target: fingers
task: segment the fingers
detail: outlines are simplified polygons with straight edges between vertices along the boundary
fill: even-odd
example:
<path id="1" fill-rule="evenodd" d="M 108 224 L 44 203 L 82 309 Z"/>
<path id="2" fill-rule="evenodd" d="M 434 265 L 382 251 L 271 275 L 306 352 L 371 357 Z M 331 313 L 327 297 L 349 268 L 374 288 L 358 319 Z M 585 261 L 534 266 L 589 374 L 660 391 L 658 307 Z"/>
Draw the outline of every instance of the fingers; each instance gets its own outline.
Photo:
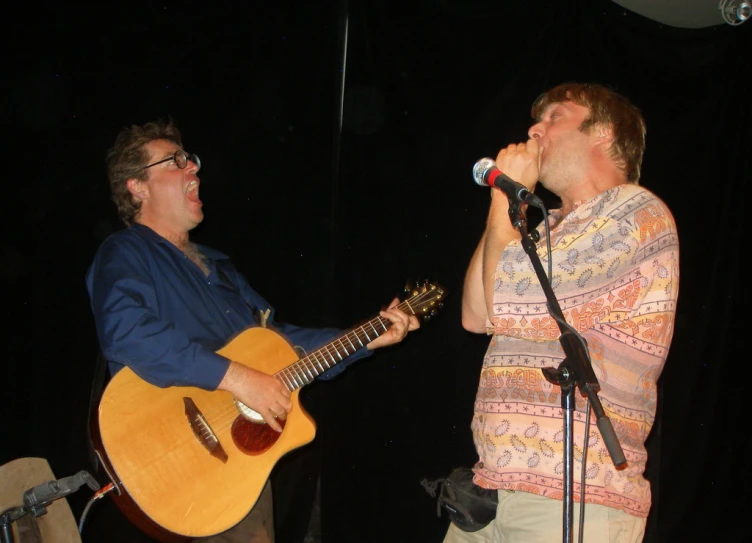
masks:
<path id="1" fill-rule="evenodd" d="M 409 327 L 407 323 L 401 320 L 393 321 L 393 322 L 389 329 L 383 336 L 390 336 L 397 342 L 404 340 L 407 335 L 409 331 Z M 388 314 L 383 314 L 384 318 L 389 318 Z"/>
<path id="2" fill-rule="evenodd" d="M 293 405 L 290 392 L 282 381 L 273 376 L 251 368 L 242 366 L 242 379 L 239 388 L 233 392 L 236 398 L 258 413 L 271 428 L 278 432 L 283 431 L 279 421 L 287 419 L 287 414 L 291 412 Z"/>
<path id="3" fill-rule="evenodd" d="M 278 432 L 282 432 L 282 427 L 276 419 L 276 417 L 270 413 L 262 415 L 266 423 L 273 429 Z"/>
<path id="4" fill-rule="evenodd" d="M 411 315 L 409 318 L 409 330 L 412 331 L 416 330 L 420 328 L 420 320 L 415 315 Z"/>
<path id="5" fill-rule="evenodd" d="M 402 341 L 410 331 L 417 330 L 420 326 L 420 320 L 414 315 L 409 315 L 397 307 L 398 301 L 396 298 L 391 304 L 389 309 L 381 311 L 380 315 L 384 318 L 388 319 L 392 324 L 388 332 L 398 341 Z"/>
<path id="6" fill-rule="evenodd" d="M 496 164 L 501 171 L 510 178 L 524 185 L 530 189 L 534 187 L 538 179 L 541 150 L 538 140 L 530 139 L 524 142 L 511 144 L 499 151 L 496 160 Z"/>
<path id="7" fill-rule="evenodd" d="M 538 142 L 535 140 L 528 140 L 525 142 L 511 144 L 499 151 L 496 161 L 498 167 L 504 171 L 503 167 L 509 167 L 512 163 L 524 160 L 537 159 L 538 153 Z"/>
<path id="8" fill-rule="evenodd" d="M 264 417 L 265 421 L 276 431 L 281 432 L 282 428 L 278 421 L 282 420 L 286 420 L 287 416 L 292 410 L 293 404 L 289 396 L 289 392 L 279 381 L 275 379 L 281 386 L 273 391 L 273 397 L 268 408 L 268 417 Z"/>
<path id="9" fill-rule="evenodd" d="M 281 396 L 272 400 L 268 408 L 272 415 L 277 418 L 282 420 L 286 419 L 288 413 L 292 412 L 292 402 L 290 398 L 285 396 Z"/>
<path id="10" fill-rule="evenodd" d="M 292 409 L 292 402 L 289 402 L 289 407 L 285 407 L 282 402 L 277 402 L 277 403 L 259 411 L 266 423 L 277 432 L 281 432 L 283 428 L 279 422 L 287 419 L 287 415 Z"/>
<path id="11" fill-rule="evenodd" d="M 412 331 L 416 330 L 420 328 L 420 319 L 416 315 L 407 313 L 401 310 L 397 306 L 398 301 L 396 297 L 393 303 L 394 311 L 397 311 L 401 318 L 407 318 L 408 331 Z"/>
<path id="12" fill-rule="evenodd" d="M 282 408 L 269 408 L 267 413 L 263 415 L 263 417 L 266 423 L 277 432 L 281 432 L 283 428 L 282 427 L 279 421 L 286 420 L 287 416 L 287 411 Z"/>
<path id="13" fill-rule="evenodd" d="M 522 143 L 514 143 L 510 144 L 506 147 L 501 149 L 497 156 L 497 165 L 501 157 L 504 157 L 508 158 L 518 154 L 527 152 L 527 141 Z"/>
<path id="14" fill-rule="evenodd" d="M 284 396 L 272 401 L 271 405 L 260 413 L 267 424 L 277 432 L 281 432 L 283 429 L 279 421 L 287 420 L 287 416 L 292 410 L 292 401 L 283 395 Z"/>
<path id="15" fill-rule="evenodd" d="M 409 330 L 409 319 L 407 314 L 394 305 L 388 309 L 380 311 L 380 316 L 389 320 L 392 324 L 389 331 L 394 335 L 401 340 L 406 336 Z"/>
<path id="16" fill-rule="evenodd" d="M 394 298 L 387 309 L 380 311 L 379 315 L 390 322 L 391 324 L 386 331 L 378 337 L 367 344 L 367 348 L 370 350 L 398 343 L 405 339 L 408 333 L 420 327 L 420 320 L 414 315 L 409 315 L 398 307 L 400 301 L 396 298 Z"/>

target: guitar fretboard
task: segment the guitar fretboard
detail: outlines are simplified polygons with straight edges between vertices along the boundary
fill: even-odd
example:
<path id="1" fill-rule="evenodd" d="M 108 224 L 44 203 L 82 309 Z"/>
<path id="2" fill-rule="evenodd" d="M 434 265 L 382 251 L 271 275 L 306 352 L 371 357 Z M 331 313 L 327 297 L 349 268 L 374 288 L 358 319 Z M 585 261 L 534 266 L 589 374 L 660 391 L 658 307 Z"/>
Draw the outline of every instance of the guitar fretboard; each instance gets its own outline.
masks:
<path id="1" fill-rule="evenodd" d="M 386 319 L 378 316 L 345 333 L 333 341 L 302 358 L 275 374 L 286 386 L 290 392 L 312 382 L 315 377 L 331 368 L 375 339 L 388 330 L 392 323 Z M 396 307 L 409 314 L 416 314 L 409 301 L 404 301 Z"/>

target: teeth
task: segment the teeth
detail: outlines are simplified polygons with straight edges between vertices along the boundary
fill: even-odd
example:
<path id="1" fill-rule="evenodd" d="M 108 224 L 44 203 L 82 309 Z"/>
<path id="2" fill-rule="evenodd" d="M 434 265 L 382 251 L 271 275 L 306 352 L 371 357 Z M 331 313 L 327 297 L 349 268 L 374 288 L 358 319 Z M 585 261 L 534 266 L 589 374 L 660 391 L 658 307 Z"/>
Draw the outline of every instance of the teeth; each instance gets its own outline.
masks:
<path id="1" fill-rule="evenodd" d="M 198 182 L 196 181 L 191 181 L 187 187 L 186 189 L 186 193 L 189 192 L 194 189 L 198 188 Z"/>

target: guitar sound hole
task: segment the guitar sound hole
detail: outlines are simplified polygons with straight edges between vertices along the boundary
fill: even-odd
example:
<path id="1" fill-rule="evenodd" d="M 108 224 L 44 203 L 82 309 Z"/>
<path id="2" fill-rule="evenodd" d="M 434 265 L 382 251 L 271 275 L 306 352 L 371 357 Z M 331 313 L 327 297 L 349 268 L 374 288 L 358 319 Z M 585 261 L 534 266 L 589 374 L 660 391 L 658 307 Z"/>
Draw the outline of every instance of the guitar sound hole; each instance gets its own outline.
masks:
<path id="1" fill-rule="evenodd" d="M 248 455 L 254 456 L 262 454 L 271 448 L 278 439 L 281 434 L 277 432 L 265 423 L 258 423 L 250 421 L 244 417 L 240 416 L 235 419 L 232 426 L 231 435 L 236 446 L 243 452 Z M 284 430 L 286 420 L 277 420 Z"/>

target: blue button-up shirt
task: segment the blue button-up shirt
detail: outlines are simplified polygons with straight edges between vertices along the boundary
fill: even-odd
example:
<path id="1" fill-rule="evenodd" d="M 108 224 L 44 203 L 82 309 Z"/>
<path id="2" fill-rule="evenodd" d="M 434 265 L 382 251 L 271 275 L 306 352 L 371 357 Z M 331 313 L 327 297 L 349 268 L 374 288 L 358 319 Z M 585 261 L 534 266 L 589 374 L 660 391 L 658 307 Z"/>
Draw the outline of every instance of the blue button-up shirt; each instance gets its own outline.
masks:
<path id="1" fill-rule="evenodd" d="M 146 226 L 136 224 L 110 236 L 102 243 L 85 277 L 101 350 L 113 375 L 126 364 L 144 380 L 161 387 L 180 385 L 215 390 L 224 376 L 230 363 L 228 359 L 216 353 L 240 332 L 258 323 L 258 312 L 270 310 L 267 324 L 288 339 L 291 344 L 312 351 L 335 339 L 342 331 L 334 328 L 314 329 L 274 322 L 274 309 L 247 282 L 224 254 L 205 246 L 198 246 L 207 259 L 210 272 L 207 276 L 175 246 Z M 349 363 L 372 353 L 362 347 L 354 354 L 324 373 L 318 378 L 330 378 L 342 372 Z"/>

